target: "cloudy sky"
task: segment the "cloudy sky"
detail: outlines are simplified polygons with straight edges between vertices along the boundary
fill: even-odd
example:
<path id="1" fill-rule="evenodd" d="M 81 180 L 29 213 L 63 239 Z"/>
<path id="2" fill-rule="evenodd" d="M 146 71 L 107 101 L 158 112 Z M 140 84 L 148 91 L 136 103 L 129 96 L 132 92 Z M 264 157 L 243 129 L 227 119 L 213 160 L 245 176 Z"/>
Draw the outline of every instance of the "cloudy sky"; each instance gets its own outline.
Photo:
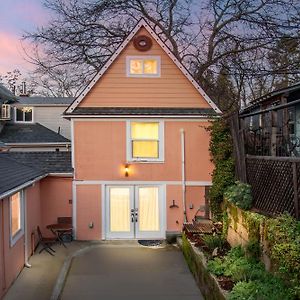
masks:
<path id="1" fill-rule="evenodd" d="M 42 0 L 0 0 L 0 74 L 3 74 L 16 68 L 19 68 L 24 74 L 28 69 L 33 68 L 24 59 L 24 54 L 22 49 L 21 40 L 24 31 L 29 31 L 46 23 L 49 19 L 49 12 L 42 6 Z"/>

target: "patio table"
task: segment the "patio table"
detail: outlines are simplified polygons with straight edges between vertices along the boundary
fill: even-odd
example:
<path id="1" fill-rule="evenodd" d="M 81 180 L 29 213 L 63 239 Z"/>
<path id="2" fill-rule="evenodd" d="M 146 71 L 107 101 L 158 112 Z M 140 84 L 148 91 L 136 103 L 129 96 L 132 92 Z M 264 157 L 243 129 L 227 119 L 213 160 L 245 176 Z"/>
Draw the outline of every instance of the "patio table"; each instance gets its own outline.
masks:
<path id="1" fill-rule="evenodd" d="M 66 246 L 62 238 L 64 234 L 72 230 L 73 228 L 72 224 L 58 223 L 54 224 L 50 224 L 45 227 L 50 230 L 51 230 L 52 233 L 57 236 L 57 240 L 66 248 Z"/>

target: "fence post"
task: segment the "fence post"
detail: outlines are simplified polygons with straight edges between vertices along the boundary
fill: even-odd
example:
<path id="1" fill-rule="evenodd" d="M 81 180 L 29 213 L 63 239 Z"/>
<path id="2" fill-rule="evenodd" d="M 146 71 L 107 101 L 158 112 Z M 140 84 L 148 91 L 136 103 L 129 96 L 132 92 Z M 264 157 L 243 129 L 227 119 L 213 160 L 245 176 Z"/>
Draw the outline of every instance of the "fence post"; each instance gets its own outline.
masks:
<path id="1" fill-rule="evenodd" d="M 295 214 L 297 221 L 299 218 L 299 209 L 298 192 L 297 175 L 297 166 L 296 162 L 292 162 L 292 166 L 293 180 L 294 198 L 294 202 Z"/>
<path id="2" fill-rule="evenodd" d="M 271 140 L 270 138 L 271 144 L 271 156 L 276 156 L 277 142 L 277 111 L 271 111 Z"/>

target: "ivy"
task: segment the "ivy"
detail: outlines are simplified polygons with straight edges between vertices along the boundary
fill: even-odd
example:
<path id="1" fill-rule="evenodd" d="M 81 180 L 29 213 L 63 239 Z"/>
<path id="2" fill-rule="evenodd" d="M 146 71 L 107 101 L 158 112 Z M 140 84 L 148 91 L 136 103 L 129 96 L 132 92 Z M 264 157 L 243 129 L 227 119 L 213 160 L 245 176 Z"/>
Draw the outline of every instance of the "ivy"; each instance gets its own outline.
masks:
<path id="1" fill-rule="evenodd" d="M 232 141 L 229 128 L 224 119 L 220 119 L 213 121 L 208 129 L 211 135 L 210 145 L 209 149 L 211 154 L 211 160 L 214 164 L 215 168 L 212 174 L 212 186 L 209 193 L 210 199 L 210 205 L 212 213 L 215 219 L 219 219 L 222 217 L 221 208 L 221 204 L 223 200 L 223 196 L 226 188 L 234 183 L 234 162 L 232 152 L 233 148 Z"/>

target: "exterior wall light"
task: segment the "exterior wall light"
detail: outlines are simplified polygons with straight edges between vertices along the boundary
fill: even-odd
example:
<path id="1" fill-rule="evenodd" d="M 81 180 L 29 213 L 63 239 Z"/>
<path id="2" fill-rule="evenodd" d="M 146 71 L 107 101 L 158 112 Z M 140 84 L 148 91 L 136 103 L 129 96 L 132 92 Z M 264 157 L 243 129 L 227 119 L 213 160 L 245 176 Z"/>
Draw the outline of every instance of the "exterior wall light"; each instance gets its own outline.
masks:
<path id="1" fill-rule="evenodd" d="M 129 175 L 129 164 L 125 164 L 124 169 L 125 173 L 125 177 L 128 177 Z"/>

